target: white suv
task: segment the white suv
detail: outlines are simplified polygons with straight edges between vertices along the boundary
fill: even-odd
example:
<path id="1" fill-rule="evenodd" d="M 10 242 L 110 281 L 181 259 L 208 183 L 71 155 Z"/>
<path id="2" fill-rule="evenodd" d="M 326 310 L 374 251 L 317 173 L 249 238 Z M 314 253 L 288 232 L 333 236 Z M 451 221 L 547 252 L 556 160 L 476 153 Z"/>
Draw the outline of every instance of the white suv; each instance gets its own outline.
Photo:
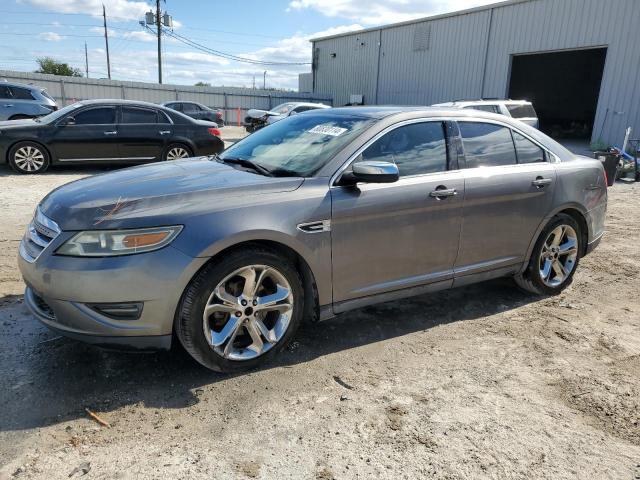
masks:
<path id="1" fill-rule="evenodd" d="M 486 99 L 484 100 L 474 100 L 449 102 L 431 105 L 435 107 L 453 107 L 465 109 L 472 109 L 505 115 L 522 121 L 535 128 L 539 128 L 539 121 L 535 110 L 531 102 L 523 100 L 508 100 Z"/>

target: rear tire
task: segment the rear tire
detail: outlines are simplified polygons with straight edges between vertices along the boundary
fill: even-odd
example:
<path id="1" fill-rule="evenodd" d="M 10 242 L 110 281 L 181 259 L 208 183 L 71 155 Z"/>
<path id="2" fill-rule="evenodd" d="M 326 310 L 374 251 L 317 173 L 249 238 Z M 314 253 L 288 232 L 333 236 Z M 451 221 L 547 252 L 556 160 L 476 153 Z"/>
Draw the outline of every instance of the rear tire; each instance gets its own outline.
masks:
<path id="1" fill-rule="evenodd" d="M 580 226 L 574 218 L 566 214 L 557 214 L 542 231 L 533 250 L 528 266 L 524 272 L 514 277 L 516 284 L 525 291 L 539 295 L 557 295 L 571 284 L 583 250 L 583 241 Z"/>
<path id="2" fill-rule="evenodd" d="M 186 145 L 182 144 L 175 143 L 168 146 L 163 153 L 162 158 L 163 161 L 170 161 L 183 159 L 188 158 L 194 156 L 191 148 Z"/>
<path id="3" fill-rule="evenodd" d="M 41 145 L 34 142 L 25 141 L 18 143 L 11 148 L 9 152 L 8 159 L 10 165 L 13 170 L 21 174 L 35 174 L 42 173 L 48 169 L 50 164 L 50 157 L 46 149 Z"/>
<path id="4" fill-rule="evenodd" d="M 181 343 L 193 358 L 209 369 L 221 372 L 234 372 L 252 369 L 263 363 L 285 347 L 294 335 L 302 320 L 304 309 L 304 292 L 300 275 L 290 262 L 274 251 L 256 246 L 229 253 L 222 258 L 207 265 L 194 277 L 186 289 L 179 307 L 175 323 L 175 331 Z"/>

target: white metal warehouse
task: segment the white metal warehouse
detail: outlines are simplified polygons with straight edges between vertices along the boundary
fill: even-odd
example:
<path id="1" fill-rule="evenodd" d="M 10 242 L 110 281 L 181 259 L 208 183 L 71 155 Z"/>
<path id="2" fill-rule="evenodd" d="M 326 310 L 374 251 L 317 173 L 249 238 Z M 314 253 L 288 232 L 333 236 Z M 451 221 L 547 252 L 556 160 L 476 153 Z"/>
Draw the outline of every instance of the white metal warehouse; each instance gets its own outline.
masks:
<path id="1" fill-rule="evenodd" d="M 332 96 L 336 106 L 346 104 L 361 94 L 364 104 L 391 104 L 424 105 L 454 100 L 488 98 L 524 98 L 532 101 L 540 117 L 542 129 L 557 137 L 592 139 L 618 145 L 622 143 L 626 126 L 632 126 L 635 137 L 640 137 L 640 0 L 512 0 L 477 8 L 312 40 L 313 48 L 312 92 Z"/>

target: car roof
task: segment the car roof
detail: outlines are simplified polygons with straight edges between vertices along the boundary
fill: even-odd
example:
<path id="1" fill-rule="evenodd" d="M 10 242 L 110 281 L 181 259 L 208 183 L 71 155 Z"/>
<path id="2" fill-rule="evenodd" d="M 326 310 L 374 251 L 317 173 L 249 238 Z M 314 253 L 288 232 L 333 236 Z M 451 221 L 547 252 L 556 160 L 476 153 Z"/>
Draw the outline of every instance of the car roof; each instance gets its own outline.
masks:
<path id="1" fill-rule="evenodd" d="M 37 85 L 31 84 L 25 84 L 21 83 L 4 81 L 0 80 L 0 86 L 12 86 L 19 87 L 31 90 L 45 90 L 44 88 Z"/>
<path id="2" fill-rule="evenodd" d="M 499 99 L 480 99 L 478 100 L 458 100 L 451 102 L 447 102 L 435 104 L 432 106 L 455 106 L 459 107 L 477 105 L 484 105 L 507 104 L 521 104 L 519 105 L 531 104 L 531 102 L 526 100 Z"/>
<path id="3" fill-rule="evenodd" d="M 98 105 L 102 104 L 115 105 L 113 104 L 119 105 L 140 106 L 144 107 L 161 108 L 167 108 L 162 105 L 157 104 L 149 102 L 129 100 L 119 99 L 100 99 L 96 100 L 81 100 L 76 103 L 87 106 L 92 105 Z"/>
<path id="4" fill-rule="evenodd" d="M 321 108 L 331 108 L 331 106 L 319 103 L 305 102 L 286 101 L 279 104 L 277 105 L 281 105 L 290 104 L 296 106 L 294 107 L 301 106 L 311 106 Z"/>
<path id="5" fill-rule="evenodd" d="M 406 120 L 422 118 L 450 118 L 460 120 L 467 118 L 491 120 L 521 128 L 522 123 L 516 119 L 495 113 L 478 110 L 466 110 L 462 109 L 458 106 L 357 106 L 333 108 L 329 110 L 312 110 L 303 114 L 306 115 L 325 115 L 328 113 L 349 116 L 356 116 L 364 118 L 369 118 L 373 120 L 381 120 L 386 118 L 395 116 L 400 117 L 400 120 Z"/>

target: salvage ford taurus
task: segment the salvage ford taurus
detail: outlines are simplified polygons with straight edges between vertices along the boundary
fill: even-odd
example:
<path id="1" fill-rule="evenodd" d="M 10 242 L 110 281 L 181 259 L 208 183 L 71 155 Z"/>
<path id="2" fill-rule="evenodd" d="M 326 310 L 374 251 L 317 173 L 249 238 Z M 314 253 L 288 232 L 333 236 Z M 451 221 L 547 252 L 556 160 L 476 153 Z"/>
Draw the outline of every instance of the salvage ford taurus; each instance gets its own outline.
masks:
<path id="1" fill-rule="evenodd" d="M 286 119 L 251 135 L 218 156 L 141 166 L 79 180 L 52 191 L 38 206 L 20 246 L 19 265 L 27 285 L 25 303 L 43 323 L 62 334 L 101 345 L 146 348 L 169 348 L 173 332 L 194 358 L 213 370 L 232 371 L 254 367 L 287 345 L 303 319 L 322 320 L 353 308 L 510 275 L 524 290 L 543 295 L 558 293 L 569 285 L 581 258 L 595 247 L 603 236 L 607 193 L 603 168 L 598 161 L 576 156 L 540 132 L 514 120 L 486 112 L 430 108 L 364 107 L 311 111 Z"/>

